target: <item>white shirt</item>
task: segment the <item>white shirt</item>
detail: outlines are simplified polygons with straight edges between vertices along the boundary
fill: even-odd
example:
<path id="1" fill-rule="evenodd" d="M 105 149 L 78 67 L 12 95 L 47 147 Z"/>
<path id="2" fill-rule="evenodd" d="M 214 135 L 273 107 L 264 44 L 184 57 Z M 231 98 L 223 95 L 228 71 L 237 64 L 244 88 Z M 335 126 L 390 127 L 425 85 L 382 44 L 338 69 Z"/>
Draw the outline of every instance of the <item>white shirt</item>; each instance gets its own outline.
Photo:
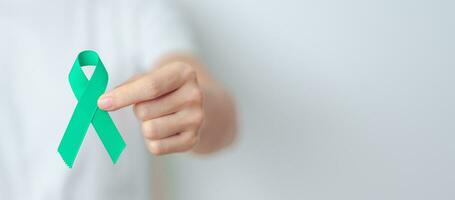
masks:
<path id="1" fill-rule="evenodd" d="M 114 166 L 92 126 L 88 131 L 72 169 L 67 167 L 57 152 L 57 148 L 77 103 L 68 82 L 68 74 L 78 53 L 86 49 L 93 49 L 98 52 L 109 74 L 108 90 L 137 73 L 148 69 L 159 57 L 171 52 L 192 50 L 192 43 L 184 26 L 180 19 L 164 1 L 152 0 L 90 0 L 76 1 L 46 0 L 42 1 L 28 0 L 0 0 L 0 199 L 47 199 L 85 199 L 148 199 L 151 188 L 149 171 L 151 155 L 147 153 L 137 120 L 133 116 L 131 109 L 110 113 L 127 146 Z"/>

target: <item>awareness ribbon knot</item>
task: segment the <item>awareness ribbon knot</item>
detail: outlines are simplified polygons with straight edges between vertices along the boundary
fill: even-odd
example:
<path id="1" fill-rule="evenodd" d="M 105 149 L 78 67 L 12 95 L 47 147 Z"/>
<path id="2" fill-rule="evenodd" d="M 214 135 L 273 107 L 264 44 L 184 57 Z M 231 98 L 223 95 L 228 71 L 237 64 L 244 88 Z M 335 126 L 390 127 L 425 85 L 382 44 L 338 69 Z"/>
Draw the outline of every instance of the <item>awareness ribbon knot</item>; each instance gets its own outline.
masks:
<path id="1" fill-rule="evenodd" d="M 97 100 L 106 90 L 108 79 L 108 75 L 106 70 L 98 55 L 95 51 L 88 50 L 80 52 L 69 74 L 69 80 L 72 90 L 78 101 L 66 130 L 58 148 L 58 151 L 69 168 L 72 168 L 73 164 L 91 122 L 109 155 L 114 165 L 115 164 L 126 145 L 110 116 L 107 112 L 99 109 L 97 105 Z M 95 69 L 89 81 L 80 67 L 83 66 L 95 66 Z"/>

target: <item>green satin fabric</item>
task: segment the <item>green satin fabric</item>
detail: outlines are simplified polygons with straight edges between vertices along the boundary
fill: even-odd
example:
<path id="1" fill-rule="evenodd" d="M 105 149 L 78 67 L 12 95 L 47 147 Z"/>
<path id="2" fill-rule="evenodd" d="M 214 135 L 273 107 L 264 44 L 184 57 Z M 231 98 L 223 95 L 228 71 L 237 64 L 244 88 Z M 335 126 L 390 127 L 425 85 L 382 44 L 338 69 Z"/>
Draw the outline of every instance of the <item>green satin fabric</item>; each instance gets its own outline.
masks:
<path id="1" fill-rule="evenodd" d="M 110 157 L 114 165 L 115 164 L 126 145 L 114 123 L 107 112 L 99 109 L 97 105 L 97 100 L 106 90 L 108 79 L 108 75 L 106 70 L 98 55 L 95 51 L 87 50 L 79 54 L 69 74 L 69 82 L 73 92 L 78 101 L 66 130 L 58 148 L 58 151 L 69 168 L 71 169 L 90 124 L 91 122 Z M 81 68 L 83 66 L 96 66 L 91 78 L 88 80 Z"/>

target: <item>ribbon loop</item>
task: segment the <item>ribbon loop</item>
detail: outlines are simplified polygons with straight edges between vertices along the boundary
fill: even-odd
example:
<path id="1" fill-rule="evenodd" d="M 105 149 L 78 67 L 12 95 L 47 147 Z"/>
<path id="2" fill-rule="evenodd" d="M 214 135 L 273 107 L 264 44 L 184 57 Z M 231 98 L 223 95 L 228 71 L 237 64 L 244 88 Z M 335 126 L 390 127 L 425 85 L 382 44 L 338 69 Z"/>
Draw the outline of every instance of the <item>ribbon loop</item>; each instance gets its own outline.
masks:
<path id="1" fill-rule="evenodd" d="M 126 145 L 114 123 L 108 113 L 97 108 L 97 100 L 106 90 L 108 79 L 108 75 L 106 70 L 97 53 L 88 49 L 79 54 L 69 73 L 69 81 L 73 92 L 78 101 L 66 130 L 58 148 L 58 151 L 69 168 L 72 168 L 73 164 L 91 122 L 109 155 L 114 165 Z M 96 66 L 92 76 L 89 81 L 80 67 L 85 66 Z"/>

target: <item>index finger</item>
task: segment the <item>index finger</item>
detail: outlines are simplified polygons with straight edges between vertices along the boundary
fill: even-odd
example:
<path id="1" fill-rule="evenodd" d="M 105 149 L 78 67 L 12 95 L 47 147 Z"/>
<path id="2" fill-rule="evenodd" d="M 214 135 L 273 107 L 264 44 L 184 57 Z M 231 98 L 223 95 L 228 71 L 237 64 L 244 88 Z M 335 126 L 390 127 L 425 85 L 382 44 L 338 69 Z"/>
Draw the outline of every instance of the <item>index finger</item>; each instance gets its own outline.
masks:
<path id="1" fill-rule="evenodd" d="M 124 84 L 101 96 L 98 101 L 99 108 L 104 110 L 111 111 L 117 110 L 124 107 L 141 102 L 154 99 L 175 90 L 181 86 L 194 75 L 194 73 L 190 66 L 184 63 L 176 62 L 160 68 L 157 70 L 143 76 L 129 83 Z"/>

